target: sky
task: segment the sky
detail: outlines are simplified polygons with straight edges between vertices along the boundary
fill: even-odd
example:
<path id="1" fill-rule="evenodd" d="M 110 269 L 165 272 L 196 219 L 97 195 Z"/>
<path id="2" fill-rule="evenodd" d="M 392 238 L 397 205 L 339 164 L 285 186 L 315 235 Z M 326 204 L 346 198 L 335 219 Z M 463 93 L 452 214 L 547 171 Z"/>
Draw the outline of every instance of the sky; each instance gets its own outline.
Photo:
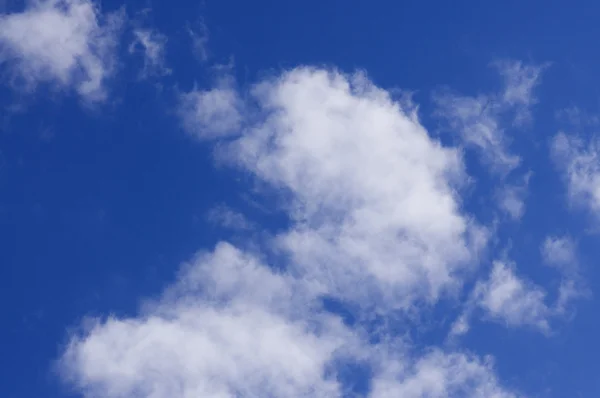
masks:
<path id="1" fill-rule="evenodd" d="M 382 398 L 600 397 L 597 294 L 600 278 L 595 259 L 600 255 L 600 103 L 600 58 L 595 55 L 599 6 L 593 1 L 337 1 L 207 0 L 182 2 L 59 0 L 0 0 L 0 396 L 10 398 L 252 398 L 257 397 Z"/>

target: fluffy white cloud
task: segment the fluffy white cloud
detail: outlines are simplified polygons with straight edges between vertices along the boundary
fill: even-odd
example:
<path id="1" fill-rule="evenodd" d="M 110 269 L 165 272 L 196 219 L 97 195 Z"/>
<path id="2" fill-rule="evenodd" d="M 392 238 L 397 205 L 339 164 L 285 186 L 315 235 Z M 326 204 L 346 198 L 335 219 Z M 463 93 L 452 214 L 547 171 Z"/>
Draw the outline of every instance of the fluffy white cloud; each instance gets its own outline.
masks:
<path id="1" fill-rule="evenodd" d="M 29 90 L 41 82 L 49 82 L 64 88 L 74 88 L 87 101 L 96 101 L 104 99 L 106 95 L 105 81 L 114 72 L 115 56 L 123 15 L 119 12 L 103 15 L 96 4 L 89 0 L 31 0 L 23 12 L 0 16 L 0 62 L 9 64 L 14 77 L 21 80 Z"/>
<path id="2" fill-rule="evenodd" d="M 133 396 L 160 398 L 195 397 L 295 397 L 308 396 L 339 397 L 339 387 L 336 379 L 325 377 L 325 367 L 333 358 L 336 351 L 349 339 L 340 323 L 327 317 L 313 316 L 307 320 L 298 316 L 307 312 L 305 298 L 286 277 L 274 274 L 254 258 L 227 244 L 221 244 L 211 253 L 201 255 L 182 272 L 179 282 L 168 290 L 162 300 L 152 305 L 139 317 L 131 319 L 110 319 L 95 324 L 81 336 L 73 339 L 62 359 L 62 369 L 66 377 L 90 397 L 102 396 L 107 398 Z"/>
<path id="3" fill-rule="evenodd" d="M 242 120 L 240 96 L 230 87 L 184 94 L 183 124 L 202 140 L 239 132 L 239 137 L 222 145 L 220 155 L 270 184 L 285 197 L 291 226 L 269 243 L 284 256 L 270 256 L 286 263 L 266 264 L 259 254 L 248 254 L 223 242 L 211 253 L 203 253 L 183 268 L 176 283 L 135 317 L 97 321 L 73 338 L 61 360 L 63 375 L 88 397 L 113 398 L 131 396 L 155 398 L 204 397 L 347 397 L 342 380 L 337 377 L 338 364 L 345 361 L 366 363 L 374 376 L 367 397 L 439 397 L 462 396 L 508 398 L 516 396 L 499 386 L 490 363 L 475 356 L 433 349 L 423 356 L 412 350 L 410 342 L 386 329 L 380 343 L 374 343 L 360 325 L 351 328 L 321 306 L 322 295 L 376 308 L 382 313 L 391 308 L 420 308 L 418 302 L 435 302 L 461 284 L 473 267 L 487 234 L 462 212 L 457 192 L 464 176 L 460 152 L 432 140 L 419 122 L 415 113 L 393 101 L 389 93 L 372 85 L 363 74 L 349 76 L 333 71 L 299 68 L 256 85 L 251 93 L 257 112 Z"/>
<path id="4" fill-rule="evenodd" d="M 141 28 L 137 28 L 133 30 L 134 37 L 134 41 L 130 44 L 129 53 L 142 52 L 144 59 L 144 65 L 139 78 L 145 78 L 151 76 L 161 76 L 170 74 L 171 70 L 165 66 L 165 49 L 167 42 L 167 36 L 154 30 Z"/>
<path id="5" fill-rule="evenodd" d="M 421 398 L 425 397 L 432 398 L 462 397 L 483 398 L 517 398 L 516 394 L 501 387 L 495 377 L 492 364 L 490 359 L 483 361 L 476 357 L 460 353 L 445 353 L 436 349 L 409 366 L 404 362 L 395 360 L 387 363 L 387 367 L 373 382 L 372 398 Z"/>
<path id="6" fill-rule="evenodd" d="M 332 71 L 301 68 L 255 86 L 252 94 L 261 108 L 262 122 L 246 127 L 243 135 L 225 152 L 260 178 L 291 195 L 290 209 L 294 227 L 279 236 L 280 247 L 291 255 L 296 271 L 323 284 L 324 288 L 347 299 L 364 302 L 366 297 L 383 299 L 388 305 L 401 307 L 410 304 L 416 299 L 435 301 L 443 291 L 459 286 L 461 273 L 467 271 L 485 239 L 485 232 L 460 211 L 460 203 L 456 193 L 464 177 L 460 151 L 444 147 L 430 138 L 413 113 L 392 100 L 387 92 L 372 85 L 363 74 L 348 76 Z"/>
<path id="7" fill-rule="evenodd" d="M 598 141 L 593 139 L 587 142 L 576 136 L 569 136 L 564 133 L 559 133 L 553 139 L 551 148 L 553 157 L 565 179 L 571 203 L 582 206 L 596 215 L 600 213 L 600 150 Z"/>
<path id="8" fill-rule="evenodd" d="M 375 398 L 396 397 L 446 397 L 461 393 L 469 396 L 507 398 L 516 396 L 501 387 L 495 378 L 491 364 L 471 355 L 434 350 L 423 357 L 415 357 L 405 351 L 383 345 L 368 345 L 330 315 L 317 310 L 309 284 L 274 272 L 251 255 L 223 242 L 211 253 L 205 253 L 183 268 L 177 283 L 168 289 L 160 300 L 151 304 L 138 317 L 121 319 L 111 318 L 93 323 L 72 339 L 60 362 L 63 376 L 77 387 L 85 397 L 103 397 L 112 398 L 134 396 L 157 398 L 201 397 L 343 397 L 345 391 L 337 377 L 335 363 L 350 359 L 369 363 L 376 370 L 368 396 Z"/>

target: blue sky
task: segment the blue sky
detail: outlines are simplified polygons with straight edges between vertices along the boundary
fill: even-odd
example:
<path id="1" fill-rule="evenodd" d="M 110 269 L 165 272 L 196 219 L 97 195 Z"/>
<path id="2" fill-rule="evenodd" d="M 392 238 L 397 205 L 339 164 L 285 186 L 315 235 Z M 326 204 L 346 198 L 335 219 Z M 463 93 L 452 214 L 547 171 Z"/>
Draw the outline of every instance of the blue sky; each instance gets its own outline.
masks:
<path id="1" fill-rule="evenodd" d="M 11 398 L 48 397 L 176 397 L 452 397 L 595 397 L 599 395 L 596 291 L 600 276 L 596 269 L 600 221 L 600 156 L 598 95 L 600 59 L 594 55 L 598 6 L 590 1 L 475 2 L 242 1 L 166 2 L 59 0 L 20 1 L 0 0 L 0 315 L 0 396 Z"/>

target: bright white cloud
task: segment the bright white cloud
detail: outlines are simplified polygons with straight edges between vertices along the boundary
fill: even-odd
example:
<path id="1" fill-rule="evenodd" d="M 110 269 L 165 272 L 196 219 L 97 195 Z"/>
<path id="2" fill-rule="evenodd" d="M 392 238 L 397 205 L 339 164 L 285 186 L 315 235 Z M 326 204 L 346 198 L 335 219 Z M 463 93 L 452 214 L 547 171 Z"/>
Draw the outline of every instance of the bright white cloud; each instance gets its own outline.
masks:
<path id="1" fill-rule="evenodd" d="M 445 397 L 460 393 L 470 396 L 507 398 L 516 396 L 501 387 L 495 378 L 491 364 L 474 356 L 436 350 L 420 358 L 388 346 L 362 344 L 354 334 L 330 315 L 316 312 L 309 284 L 276 274 L 251 255 L 244 253 L 228 244 L 222 243 L 211 253 L 202 254 L 184 268 L 177 283 L 168 289 L 160 301 L 148 305 L 145 311 L 137 317 L 121 319 L 113 318 L 92 323 L 79 335 L 73 337 L 60 363 L 63 376 L 72 383 L 87 397 L 103 397 L 112 398 L 130 396 L 161 398 L 196 397 L 299 397 L 312 396 L 342 398 L 345 390 L 331 370 L 333 365 L 341 360 L 367 361 L 376 372 L 370 397 Z"/>
<path id="2" fill-rule="evenodd" d="M 137 28 L 133 31 L 134 37 L 134 41 L 130 44 L 129 53 L 142 52 L 144 59 L 144 65 L 139 78 L 145 78 L 151 76 L 162 76 L 170 74 L 171 70 L 165 66 L 165 49 L 167 42 L 167 37 L 159 32 L 149 29 Z"/>
<path id="3" fill-rule="evenodd" d="M 74 88 L 86 101 L 102 101 L 106 96 L 105 80 L 113 74 L 115 65 L 115 56 L 123 15 L 119 12 L 103 15 L 96 4 L 89 0 L 34 0 L 28 2 L 24 12 L 0 15 L 0 62 L 10 65 L 14 77 L 23 82 L 29 90 L 41 82 L 56 84 L 62 88 Z"/>
<path id="4" fill-rule="evenodd" d="M 499 385 L 490 362 L 469 354 L 431 349 L 423 356 L 412 351 L 410 341 L 386 331 L 381 343 L 372 343 L 360 326 L 351 329 L 321 307 L 321 295 L 377 308 L 382 313 L 391 308 L 418 308 L 423 301 L 432 303 L 459 287 L 476 265 L 477 255 L 486 242 L 486 232 L 462 212 L 457 192 L 465 177 L 459 151 L 431 139 L 413 112 L 393 101 L 387 92 L 374 86 L 363 74 L 348 75 L 320 69 L 299 68 L 255 85 L 251 93 L 256 112 L 248 116 L 237 92 L 228 87 L 183 94 L 182 119 L 188 131 L 203 139 L 239 134 L 235 140 L 222 143 L 219 155 L 268 183 L 287 200 L 291 227 L 268 244 L 284 256 L 265 256 L 287 261 L 282 264 L 267 264 L 260 254 L 248 254 L 223 242 L 211 253 L 202 254 L 183 268 L 175 284 L 136 317 L 97 321 L 72 339 L 61 361 L 64 376 L 89 398 L 137 396 L 154 398 L 205 397 L 343 397 L 347 392 L 336 374 L 336 364 L 342 361 L 366 362 L 373 373 L 371 398 L 402 397 L 410 398 L 463 396 L 509 398 L 516 396 Z"/>
<path id="5" fill-rule="evenodd" d="M 595 215 L 600 214 L 600 148 L 597 140 L 593 139 L 587 142 L 576 136 L 570 136 L 564 133 L 559 133 L 553 138 L 551 150 L 553 157 L 563 176 L 566 182 L 570 201 L 574 204 L 581 206 Z"/>
<path id="6" fill-rule="evenodd" d="M 440 293 L 459 286 L 461 274 L 468 270 L 485 239 L 485 232 L 460 211 L 460 203 L 456 192 L 465 178 L 459 150 L 444 147 L 429 137 L 414 113 L 408 113 L 384 91 L 372 85 L 363 74 L 348 76 L 332 71 L 301 68 L 255 86 L 253 93 L 264 117 L 261 123 L 247 127 L 242 137 L 231 145 L 227 153 L 260 178 L 291 194 L 291 217 L 296 225 L 278 238 L 280 247 L 292 255 L 295 269 L 307 277 L 321 282 L 326 289 L 349 299 L 364 302 L 365 298 L 380 297 L 389 305 L 399 307 L 411 304 L 415 300 L 436 300 Z"/>
<path id="7" fill-rule="evenodd" d="M 62 371 L 88 397 L 102 396 L 107 398 L 133 396 L 160 398 L 195 397 L 295 397 L 308 396 L 339 397 L 339 386 L 335 379 L 325 378 L 325 367 L 347 338 L 340 323 L 326 317 L 312 317 L 312 323 L 297 316 L 305 310 L 304 295 L 295 289 L 292 281 L 273 273 L 254 258 L 227 244 L 220 244 L 213 253 L 201 255 L 185 269 L 178 284 L 169 289 L 162 300 L 135 319 L 110 319 L 95 324 L 81 336 L 73 339 L 62 359 Z"/>

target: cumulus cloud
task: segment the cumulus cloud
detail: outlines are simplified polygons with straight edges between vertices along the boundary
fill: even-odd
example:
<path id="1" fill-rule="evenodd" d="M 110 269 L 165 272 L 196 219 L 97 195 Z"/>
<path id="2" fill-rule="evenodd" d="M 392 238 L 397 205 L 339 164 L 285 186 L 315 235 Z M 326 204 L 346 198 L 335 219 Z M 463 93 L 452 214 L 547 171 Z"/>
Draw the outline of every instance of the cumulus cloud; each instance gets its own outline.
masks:
<path id="1" fill-rule="evenodd" d="M 123 15 L 120 11 L 103 15 L 97 5 L 89 0 L 31 0 L 22 12 L 0 15 L 0 62 L 9 65 L 13 78 L 20 81 L 28 89 L 32 89 L 39 83 L 44 82 L 56 85 L 61 88 L 74 88 L 83 99 L 90 101 L 98 101 L 106 98 L 106 80 L 113 74 L 115 66 L 115 52 L 118 44 Z"/>
<path id="2" fill-rule="evenodd" d="M 347 396 L 336 372 L 330 366 L 353 357 L 361 361 L 368 360 L 376 372 L 368 395 L 375 398 L 398 396 L 411 397 L 443 397 L 462 392 L 478 397 L 514 397 L 496 382 L 491 364 L 471 355 L 433 350 L 423 358 L 413 357 L 403 350 L 390 357 L 391 347 L 361 345 L 356 334 L 331 315 L 316 310 L 311 284 L 273 271 L 253 255 L 245 253 L 226 243 L 221 243 L 212 252 L 200 254 L 184 268 L 177 282 L 167 290 L 160 300 L 149 305 L 138 317 L 121 319 L 111 318 L 91 324 L 78 336 L 73 337 L 60 363 L 63 375 L 87 397 L 114 397 L 135 396 L 166 398 L 197 396 L 208 397 L 302 397 L 306 396 L 337 397 Z"/>
<path id="3" fill-rule="evenodd" d="M 146 78 L 150 76 L 162 76 L 171 74 L 171 70 L 165 65 L 165 50 L 167 42 L 167 37 L 163 34 L 151 29 L 137 28 L 133 30 L 134 40 L 130 45 L 129 50 L 130 53 L 140 52 L 143 54 L 144 64 L 142 71 L 140 73 L 140 78 Z"/>
<path id="4" fill-rule="evenodd" d="M 312 396 L 332 397 L 339 396 L 339 386 L 335 379 L 325 377 L 325 367 L 343 343 L 349 340 L 340 322 L 328 317 L 313 316 L 309 321 L 299 316 L 306 311 L 306 293 L 294 287 L 294 282 L 284 276 L 273 273 L 252 256 L 224 243 L 217 246 L 214 252 L 200 255 L 184 269 L 178 282 L 168 290 L 160 301 L 151 305 L 137 319 L 111 319 L 94 324 L 81 336 L 73 338 L 62 360 L 62 371 L 87 396 L 122 397 L 131 395 L 158 398 L 195 397 L 253 397 L 266 396 L 289 397 Z"/>
<path id="5" fill-rule="evenodd" d="M 517 126 L 530 119 L 530 107 L 537 102 L 532 92 L 538 83 L 543 66 L 524 65 L 517 61 L 503 61 L 494 63 L 504 80 L 504 88 L 500 93 L 474 96 L 466 96 L 450 93 L 440 93 L 434 97 L 439 108 L 438 114 L 448 121 L 450 129 L 458 134 L 466 146 L 475 148 L 480 154 L 481 159 L 495 171 L 501 173 L 507 173 L 515 169 L 520 164 L 521 160 L 519 156 L 511 153 L 508 147 L 511 140 L 506 135 L 506 127 Z M 512 124 L 503 125 L 503 117 L 513 112 Z"/>
<path id="6" fill-rule="evenodd" d="M 247 252 L 222 241 L 212 252 L 201 253 L 183 267 L 177 279 L 160 298 L 144 306 L 136 316 L 95 320 L 72 338 L 60 361 L 61 373 L 87 397 L 116 397 L 134 396 L 158 398 L 197 397 L 341 397 L 355 395 L 382 398 L 403 396 L 409 398 L 458 396 L 508 398 L 519 396 L 497 382 L 492 360 L 463 351 L 437 348 L 414 349 L 411 340 L 384 326 L 375 340 L 363 320 L 374 311 L 382 316 L 412 313 L 446 298 L 454 299 L 477 269 L 481 249 L 485 247 L 489 233 L 463 211 L 459 193 L 467 178 L 459 149 L 445 146 L 430 137 L 412 107 L 394 100 L 388 92 L 373 85 L 363 73 L 349 75 L 333 70 L 300 67 L 254 84 L 246 97 L 227 83 L 208 90 L 195 90 L 181 95 L 180 118 L 187 131 L 202 140 L 228 137 L 220 142 L 216 156 L 273 188 L 289 217 L 289 226 L 263 246 L 252 245 L 258 252 Z M 513 264 L 496 261 L 489 277 L 476 283 L 465 313 L 454 326 L 456 335 L 468 331 L 470 311 L 481 310 L 489 319 L 511 326 L 529 326 L 548 332 L 548 318 L 557 311 L 546 304 L 546 290 L 519 276 Z M 340 374 L 340 363 L 365 364 L 369 388 L 360 394 L 349 390 Z M 325 297 L 352 308 L 357 322 L 346 322 L 323 304 Z M 218 220 L 239 220 L 232 212 L 216 210 Z M 508 95 L 511 102 L 523 101 L 516 92 Z M 406 322 L 418 322 L 407 315 Z"/>
<path id="7" fill-rule="evenodd" d="M 230 145 L 226 153 L 244 168 L 253 172 L 257 177 L 290 194 L 290 213 L 295 226 L 277 238 L 279 247 L 293 258 L 293 267 L 308 278 L 319 281 L 330 290 L 351 300 L 361 301 L 367 297 L 379 297 L 392 306 L 407 306 L 414 300 L 436 300 L 440 294 L 459 286 L 461 274 L 468 271 L 486 237 L 486 232 L 460 211 L 460 201 L 456 193 L 465 177 L 459 150 L 444 147 L 430 138 L 412 111 L 408 113 L 383 90 L 376 87 L 362 74 L 347 76 L 334 71 L 300 68 L 255 86 L 252 95 L 261 108 L 262 122 L 246 128 L 243 135 Z"/>

